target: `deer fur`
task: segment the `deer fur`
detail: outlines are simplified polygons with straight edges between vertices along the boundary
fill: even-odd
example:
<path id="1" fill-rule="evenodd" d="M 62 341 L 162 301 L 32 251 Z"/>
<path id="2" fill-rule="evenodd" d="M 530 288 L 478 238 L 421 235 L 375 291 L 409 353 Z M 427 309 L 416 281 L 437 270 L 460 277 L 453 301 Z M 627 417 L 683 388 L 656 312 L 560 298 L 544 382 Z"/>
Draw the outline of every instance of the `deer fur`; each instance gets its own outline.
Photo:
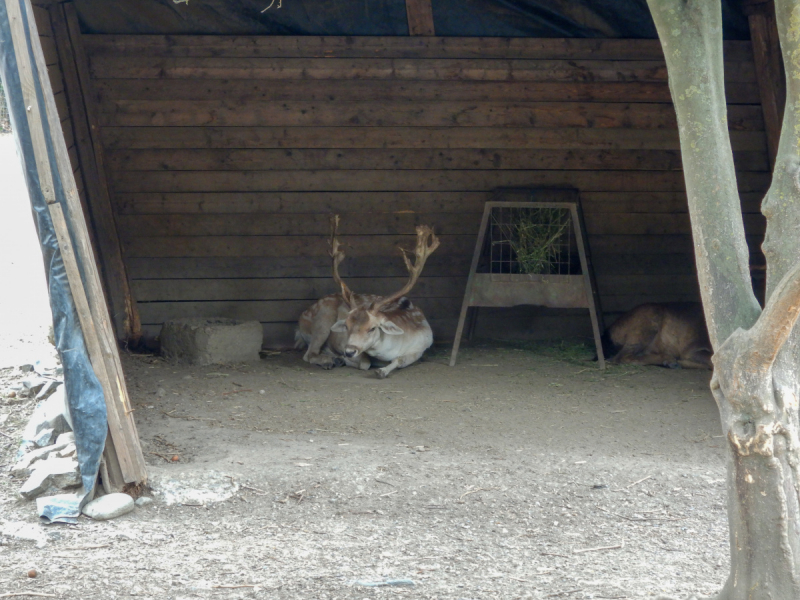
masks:
<path id="1" fill-rule="evenodd" d="M 416 261 L 412 264 L 404 250 L 403 257 L 410 275 L 408 283 L 399 291 L 386 297 L 352 293 L 338 275 L 338 266 L 345 257 L 337 241 L 338 214 L 332 220 L 331 251 L 334 280 L 341 286 L 342 292 L 321 298 L 301 315 L 296 336 L 297 348 L 307 347 L 303 360 L 327 369 L 345 365 L 365 370 L 371 367 L 371 357 L 389 364 L 376 370 L 378 378 L 386 378 L 394 369 L 403 368 L 417 361 L 433 341 L 432 331 L 421 310 L 413 305 L 405 296 L 414 286 L 428 257 L 439 246 L 439 241 L 428 226 L 417 227 L 417 246 L 414 252 Z"/>
<path id="2" fill-rule="evenodd" d="M 713 369 L 711 358 L 713 351 L 709 340 L 702 307 L 699 303 L 667 303 L 663 304 L 642 304 L 623 315 L 608 328 L 602 338 L 604 354 L 611 364 L 656 365 L 673 368 L 698 368 Z"/>

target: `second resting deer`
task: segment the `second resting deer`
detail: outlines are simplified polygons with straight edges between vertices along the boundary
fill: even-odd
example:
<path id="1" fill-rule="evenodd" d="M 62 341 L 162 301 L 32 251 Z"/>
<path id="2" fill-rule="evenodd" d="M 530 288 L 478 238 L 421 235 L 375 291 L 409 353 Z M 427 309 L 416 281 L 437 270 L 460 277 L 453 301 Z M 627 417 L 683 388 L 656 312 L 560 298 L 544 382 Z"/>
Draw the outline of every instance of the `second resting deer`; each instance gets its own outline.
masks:
<path id="1" fill-rule="evenodd" d="M 335 214 L 332 218 L 332 232 L 329 253 L 332 259 L 334 280 L 341 286 L 341 293 L 323 297 L 301 314 L 296 335 L 297 347 L 307 346 L 303 360 L 327 369 L 345 365 L 367 370 L 371 367 L 371 358 L 387 362 L 386 366 L 374 370 L 379 378 L 386 378 L 394 369 L 403 368 L 417 361 L 433 341 L 432 331 L 421 310 L 413 305 L 405 295 L 414 287 L 428 257 L 439 245 L 439 241 L 429 226 L 416 227 L 417 240 L 413 265 L 405 250 L 401 249 L 410 278 L 402 289 L 388 296 L 354 294 L 339 277 L 338 268 L 345 256 L 337 239 L 339 217 Z"/>

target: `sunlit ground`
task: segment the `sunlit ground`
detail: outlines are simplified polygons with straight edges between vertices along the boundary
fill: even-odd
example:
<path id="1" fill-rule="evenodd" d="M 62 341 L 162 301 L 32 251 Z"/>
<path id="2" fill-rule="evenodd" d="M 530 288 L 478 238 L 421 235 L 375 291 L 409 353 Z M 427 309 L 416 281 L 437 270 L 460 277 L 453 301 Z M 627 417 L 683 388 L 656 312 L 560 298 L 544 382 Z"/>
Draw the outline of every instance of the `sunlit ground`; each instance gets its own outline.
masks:
<path id="1" fill-rule="evenodd" d="M 52 318 L 50 311 L 43 264 L 27 192 L 13 135 L 0 133 L 0 368 L 32 362 L 49 354 L 52 350 L 48 348 L 47 335 Z"/>

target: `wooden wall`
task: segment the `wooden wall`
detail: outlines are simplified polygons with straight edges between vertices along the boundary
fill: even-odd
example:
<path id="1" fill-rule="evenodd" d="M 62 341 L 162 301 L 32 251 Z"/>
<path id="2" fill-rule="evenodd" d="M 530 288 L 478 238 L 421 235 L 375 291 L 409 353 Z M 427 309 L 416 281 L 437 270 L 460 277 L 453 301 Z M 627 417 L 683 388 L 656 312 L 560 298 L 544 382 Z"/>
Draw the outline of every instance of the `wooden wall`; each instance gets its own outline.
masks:
<path id="1" fill-rule="evenodd" d="M 484 200 L 498 187 L 573 187 L 580 190 L 602 303 L 607 319 L 642 302 L 698 299 L 675 117 L 659 42 L 651 40 L 558 40 L 552 39 L 84 36 L 106 158 L 113 205 L 145 333 L 155 335 L 164 319 L 187 316 L 222 316 L 263 321 L 266 346 L 290 345 L 297 316 L 315 299 L 334 290 L 327 251 L 328 213 L 342 213 L 341 236 L 348 256 L 341 271 L 357 292 L 386 293 L 403 285 L 404 269 L 396 244 L 412 245 L 414 224 L 433 224 L 442 241 L 412 296 L 427 314 L 439 339 L 452 338 Z M 765 135 L 749 42 L 728 42 L 726 50 L 730 126 L 749 241 L 756 249 L 765 227 L 758 206 L 769 181 Z"/>

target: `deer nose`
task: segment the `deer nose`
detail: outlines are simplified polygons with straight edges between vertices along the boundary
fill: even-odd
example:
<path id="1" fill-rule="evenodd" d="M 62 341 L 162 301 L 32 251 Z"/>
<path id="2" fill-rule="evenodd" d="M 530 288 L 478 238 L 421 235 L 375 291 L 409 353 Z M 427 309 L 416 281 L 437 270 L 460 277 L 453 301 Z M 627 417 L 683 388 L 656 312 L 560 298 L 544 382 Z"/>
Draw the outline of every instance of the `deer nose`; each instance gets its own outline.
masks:
<path id="1" fill-rule="evenodd" d="M 357 354 L 357 350 L 353 348 L 346 348 L 344 352 L 345 356 L 349 358 L 353 357 Z"/>

